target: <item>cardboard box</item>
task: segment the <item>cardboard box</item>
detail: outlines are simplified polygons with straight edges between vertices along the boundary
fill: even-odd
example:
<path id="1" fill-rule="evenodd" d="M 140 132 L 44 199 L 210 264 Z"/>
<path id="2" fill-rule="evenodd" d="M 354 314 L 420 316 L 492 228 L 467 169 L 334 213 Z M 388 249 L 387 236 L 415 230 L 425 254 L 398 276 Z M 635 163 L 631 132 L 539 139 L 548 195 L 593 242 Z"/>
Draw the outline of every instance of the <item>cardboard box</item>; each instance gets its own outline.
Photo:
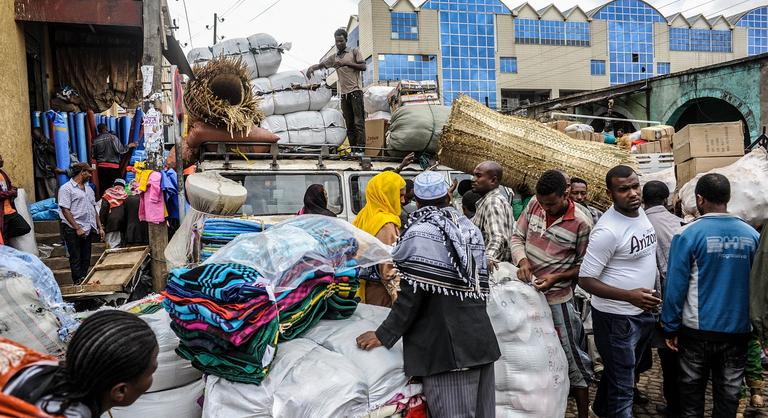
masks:
<path id="1" fill-rule="evenodd" d="M 592 139 L 593 132 L 585 131 L 573 131 L 575 132 L 571 132 L 567 133 L 568 136 L 574 139 L 586 141 L 591 141 Z"/>
<path id="2" fill-rule="evenodd" d="M 658 143 L 660 147 L 660 153 L 672 153 L 672 138 L 663 138 L 658 141 Z"/>
<path id="3" fill-rule="evenodd" d="M 744 141 L 742 122 L 730 122 L 703 124 L 689 124 L 673 136 L 673 153 L 676 164 L 684 162 L 693 158 L 740 156 L 744 156 Z"/>
<path id="4" fill-rule="evenodd" d="M 736 156 L 731 156 L 727 157 L 716 157 L 694 158 L 679 164 L 676 163 L 675 169 L 677 179 L 678 189 L 695 177 L 697 174 L 707 172 L 713 169 L 727 166 L 739 160 L 742 157 Z"/>
<path id="5" fill-rule="evenodd" d="M 565 132 L 566 127 L 574 123 L 575 122 L 562 120 L 552 121 L 553 125 L 554 124 L 553 128 L 561 132 Z"/>
<path id="6" fill-rule="evenodd" d="M 658 125 L 656 126 L 647 127 L 641 129 L 641 138 L 647 141 L 658 141 L 663 138 L 667 138 L 671 140 L 673 135 L 675 132 L 674 127 L 665 125 Z"/>
<path id="7" fill-rule="evenodd" d="M 593 142 L 604 143 L 604 135 L 601 133 L 593 133 L 592 136 L 592 140 Z"/>
<path id="8" fill-rule="evenodd" d="M 373 157 L 382 155 L 383 151 L 378 148 L 382 149 L 386 148 L 386 134 L 388 122 L 386 119 L 365 120 L 366 144 L 365 155 Z M 369 149 L 371 148 L 376 148 L 378 149 Z"/>

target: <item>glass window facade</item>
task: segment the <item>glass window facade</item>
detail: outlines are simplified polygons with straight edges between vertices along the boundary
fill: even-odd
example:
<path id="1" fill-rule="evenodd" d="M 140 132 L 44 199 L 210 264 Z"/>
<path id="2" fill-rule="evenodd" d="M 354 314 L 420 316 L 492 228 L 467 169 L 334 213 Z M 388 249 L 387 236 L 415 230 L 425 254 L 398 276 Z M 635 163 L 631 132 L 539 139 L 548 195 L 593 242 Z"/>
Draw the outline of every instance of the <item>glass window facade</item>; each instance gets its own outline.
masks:
<path id="1" fill-rule="evenodd" d="M 545 20 L 525 19 L 521 18 L 514 21 L 515 29 L 515 44 L 533 44 L 567 46 L 590 46 L 590 31 L 588 22 L 568 22 L 556 20 Z"/>
<path id="2" fill-rule="evenodd" d="M 417 13 L 407 12 L 391 12 L 391 39 L 398 40 L 418 40 L 418 17 Z"/>
<path id="3" fill-rule="evenodd" d="M 366 70 L 362 73 L 363 81 L 363 86 L 366 87 L 373 83 L 374 66 L 373 57 L 369 56 L 365 61 L 366 65 Z"/>
<path id="4" fill-rule="evenodd" d="M 435 80 L 437 75 L 437 59 L 435 55 L 416 55 L 394 54 L 378 54 L 379 76 L 379 81 L 413 80 L 418 81 L 429 80 Z"/>
<path id="5" fill-rule="evenodd" d="M 764 6 L 753 10 L 741 17 L 735 26 L 748 28 L 747 32 L 748 40 L 748 55 L 755 55 L 768 52 L 768 6 Z"/>
<path id="6" fill-rule="evenodd" d="M 566 45 L 571 46 L 590 46 L 590 27 L 588 22 L 565 22 L 566 30 Z"/>
<path id="7" fill-rule="evenodd" d="M 712 52 L 732 52 L 732 32 L 728 30 L 690 29 L 686 28 L 671 28 L 669 34 L 670 50 L 679 51 Z"/>
<path id="8" fill-rule="evenodd" d="M 442 59 L 443 102 L 449 105 L 461 92 L 493 108 L 497 108 L 495 41 L 495 14 L 510 14 L 509 9 L 498 0 L 429 0 L 421 6 L 422 10 L 439 10 L 440 40 Z"/>
<path id="9" fill-rule="evenodd" d="M 348 33 L 347 45 L 352 48 L 360 47 L 359 46 L 359 27 L 355 27 L 353 30 Z"/>
<path id="10" fill-rule="evenodd" d="M 595 19 L 608 20 L 608 45 L 610 64 L 610 85 L 617 85 L 652 77 L 654 72 L 653 63 L 654 47 L 653 24 L 667 21 L 656 9 L 639 0 L 616 0 L 601 8 L 593 17 Z"/>
<path id="11" fill-rule="evenodd" d="M 517 57 L 500 57 L 500 71 L 503 73 L 518 73 L 517 64 Z"/>
<path id="12" fill-rule="evenodd" d="M 514 19 L 515 37 L 515 44 L 539 44 L 539 21 L 534 19 L 521 19 Z"/>
<path id="13" fill-rule="evenodd" d="M 590 64 L 591 70 L 591 75 L 597 76 L 601 76 L 606 74 L 606 64 L 604 60 L 591 60 Z"/>
<path id="14" fill-rule="evenodd" d="M 671 66 L 669 62 L 658 62 L 657 65 L 657 74 L 660 75 L 669 74 L 671 69 Z"/>

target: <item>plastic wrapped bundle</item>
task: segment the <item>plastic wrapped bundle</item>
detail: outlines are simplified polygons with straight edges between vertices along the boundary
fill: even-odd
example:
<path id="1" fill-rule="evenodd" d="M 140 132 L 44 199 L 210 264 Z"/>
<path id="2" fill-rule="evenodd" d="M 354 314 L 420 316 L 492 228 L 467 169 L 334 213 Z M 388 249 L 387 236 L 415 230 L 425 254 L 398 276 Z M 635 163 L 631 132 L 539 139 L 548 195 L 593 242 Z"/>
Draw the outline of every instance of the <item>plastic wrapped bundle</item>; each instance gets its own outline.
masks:
<path id="1" fill-rule="evenodd" d="M 281 222 L 261 233 L 241 235 L 208 259 L 205 263 L 235 263 L 245 265 L 256 269 L 271 287 L 278 292 L 295 288 L 303 281 L 305 277 L 318 271 L 331 272 L 347 268 L 350 262 L 354 262 L 354 266 L 365 267 L 378 264 L 391 258 L 386 246 L 369 234 L 356 228 L 344 220 L 317 215 L 305 215 Z"/>
<path id="2" fill-rule="evenodd" d="M 364 104 L 365 112 L 369 114 L 377 112 L 391 112 L 388 97 L 391 92 L 395 90 L 395 87 L 387 86 L 371 86 L 365 89 L 363 99 L 364 97 Z"/>
<path id="3" fill-rule="evenodd" d="M 329 102 L 332 96 L 331 90 L 320 80 L 314 78 L 310 81 L 301 71 L 289 71 L 275 74 L 267 78 L 259 78 L 252 81 L 252 88 L 255 95 L 262 98 L 261 108 L 265 115 L 285 115 L 296 112 L 307 111 L 318 111 L 324 108 Z"/>
<path id="4" fill-rule="evenodd" d="M 282 60 L 282 53 L 290 48 L 290 43 L 280 44 L 269 34 L 260 33 L 252 35 L 247 38 L 231 38 L 218 43 L 210 48 L 210 57 L 232 57 L 241 59 L 247 67 L 249 78 L 253 79 L 270 76 L 276 73 Z M 197 48 L 190 51 L 187 58 L 191 63 L 204 62 L 208 58 L 202 48 Z"/>
<path id="5" fill-rule="evenodd" d="M 516 279 L 516 268 L 508 263 L 501 263 L 493 277 L 495 282 L 491 287 L 487 310 L 497 336 L 502 355 L 495 363 L 496 395 L 496 416 L 507 418 L 540 417 L 561 417 L 565 415 L 569 390 L 568 363 L 553 325 L 550 308 L 543 294 L 530 285 Z"/>
<path id="6" fill-rule="evenodd" d="M 728 212 L 739 217 L 754 226 L 764 225 L 768 220 L 768 196 L 765 192 L 768 187 L 768 153 L 763 147 L 758 147 L 734 163 L 725 167 L 712 169 L 706 173 L 719 173 L 728 178 L 731 188 L 731 199 L 728 204 Z M 682 202 L 682 208 L 687 219 L 698 215 L 696 207 L 695 187 L 698 181 L 705 173 L 700 173 L 680 188 L 679 197 Z"/>
<path id="7" fill-rule="evenodd" d="M 571 176 L 583 178 L 591 185 L 587 198 L 596 207 L 605 211 L 611 204 L 605 186 L 605 175 L 612 167 L 622 164 L 638 169 L 627 150 L 595 142 L 575 140 L 566 135 L 530 119 L 502 115 L 463 95 L 452 103 L 451 115 L 440 139 L 440 163 L 463 172 L 472 172 L 477 165 L 486 160 L 494 160 L 503 166 L 504 174 L 501 183 L 506 186 L 515 188 L 525 184 L 533 190 L 540 175 L 548 169 L 562 169 Z"/>
<path id="8" fill-rule="evenodd" d="M 26 191 L 22 188 L 18 188 L 17 191 L 17 195 L 14 201 L 14 205 L 18 214 L 24 219 L 31 228 L 30 232 L 26 234 L 8 239 L 7 245 L 17 249 L 31 254 L 37 257 L 38 253 L 38 248 L 34 228 L 34 223 L 28 207 Z"/>
<path id="9" fill-rule="evenodd" d="M 198 48 L 193 48 L 187 55 L 187 60 L 192 66 L 205 64 L 213 58 L 213 55 L 210 48 L 206 47 L 202 47 Z"/>
<path id="10" fill-rule="evenodd" d="M 450 108 L 442 105 L 411 105 L 401 107 L 392 114 L 390 123 L 387 154 L 400 157 L 412 152 L 436 154 L 439 148 L 439 138 L 450 114 Z"/>
<path id="11" fill-rule="evenodd" d="M 267 117 L 262 123 L 261 127 L 277 135 L 281 139 L 277 142 L 281 144 L 304 145 L 325 145 L 338 146 L 342 144 L 346 136 L 346 128 L 342 112 L 331 109 L 323 109 L 318 112 L 314 111 L 298 112 L 285 115 L 275 115 Z"/>
<path id="12" fill-rule="evenodd" d="M 202 409 L 199 403 L 204 394 L 205 384 L 201 378 L 187 385 L 173 389 L 157 392 L 143 394 L 136 402 L 129 406 L 125 407 L 114 407 L 110 410 L 110 414 L 105 416 L 112 416 L 113 418 L 160 417 L 169 417 L 198 418 L 202 417 Z"/>
<path id="13" fill-rule="evenodd" d="M 201 238 L 201 247 L 200 260 L 204 261 L 209 257 L 241 234 L 262 232 L 267 226 L 258 222 L 240 219 L 230 219 L 213 218 L 205 220 Z"/>

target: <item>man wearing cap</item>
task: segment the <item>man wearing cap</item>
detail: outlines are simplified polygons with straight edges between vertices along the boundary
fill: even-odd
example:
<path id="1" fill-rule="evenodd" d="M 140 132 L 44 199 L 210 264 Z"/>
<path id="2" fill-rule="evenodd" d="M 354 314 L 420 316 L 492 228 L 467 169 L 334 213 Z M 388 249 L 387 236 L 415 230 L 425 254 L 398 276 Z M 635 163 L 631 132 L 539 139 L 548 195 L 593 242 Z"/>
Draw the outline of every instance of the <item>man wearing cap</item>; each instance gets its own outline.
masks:
<path id="1" fill-rule="evenodd" d="M 68 251 L 73 283 L 77 284 L 84 279 L 90 266 L 91 252 L 91 240 L 93 234 L 98 233 L 100 238 L 104 240 L 105 232 L 96 213 L 94 192 L 88 184 L 94 170 L 88 163 L 78 163 L 71 166 L 73 177 L 66 183 L 60 187 L 58 194 L 58 203 L 64 238 Z"/>
<path id="2" fill-rule="evenodd" d="M 414 191 L 418 209 L 411 216 L 412 222 L 403 232 L 392 253 L 393 261 L 399 275 L 401 291 L 386 320 L 374 331 L 366 332 L 357 338 L 358 348 L 370 350 L 383 346 L 389 349 L 402 337 L 404 350 L 404 370 L 406 375 L 421 378 L 430 416 L 442 417 L 467 416 L 482 418 L 495 416 L 495 386 L 493 364 L 501 355 L 494 331 L 487 313 L 485 299 L 489 292 L 487 262 L 482 234 L 474 224 L 450 205 L 449 189 L 442 174 L 427 171 L 414 178 Z"/>
<path id="3" fill-rule="evenodd" d="M 101 206 L 99 214 L 100 220 L 105 229 L 105 241 L 111 249 L 120 247 L 121 246 L 126 225 L 126 215 L 124 203 L 128 196 L 125 189 L 126 185 L 125 180 L 119 178 L 114 181 L 114 185 L 105 191 L 101 201 Z"/>

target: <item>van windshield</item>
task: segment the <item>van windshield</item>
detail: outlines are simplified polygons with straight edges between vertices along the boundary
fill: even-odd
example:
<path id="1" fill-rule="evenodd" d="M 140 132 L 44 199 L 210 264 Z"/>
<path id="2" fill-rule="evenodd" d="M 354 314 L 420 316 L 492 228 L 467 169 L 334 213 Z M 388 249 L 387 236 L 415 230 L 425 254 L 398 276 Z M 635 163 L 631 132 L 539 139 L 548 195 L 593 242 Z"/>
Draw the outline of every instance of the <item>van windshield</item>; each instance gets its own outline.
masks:
<path id="1" fill-rule="evenodd" d="M 304 173 L 298 174 L 284 173 L 276 174 L 261 173 L 252 175 L 228 176 L 236 181 L 240 181 L 248 191 L 246 202 L 242 210 L 243 215 L 267 216 L 274 215 L 289 215 L 296 214 L 303 206 L 303 198 L 308 187 L 313 184 L 319 184 L 323 185 L 328 195 L 328 209 L 337 214 L 341 213 L 343 209 L 341 191 L 341 178 L 336 174 Z"/>

